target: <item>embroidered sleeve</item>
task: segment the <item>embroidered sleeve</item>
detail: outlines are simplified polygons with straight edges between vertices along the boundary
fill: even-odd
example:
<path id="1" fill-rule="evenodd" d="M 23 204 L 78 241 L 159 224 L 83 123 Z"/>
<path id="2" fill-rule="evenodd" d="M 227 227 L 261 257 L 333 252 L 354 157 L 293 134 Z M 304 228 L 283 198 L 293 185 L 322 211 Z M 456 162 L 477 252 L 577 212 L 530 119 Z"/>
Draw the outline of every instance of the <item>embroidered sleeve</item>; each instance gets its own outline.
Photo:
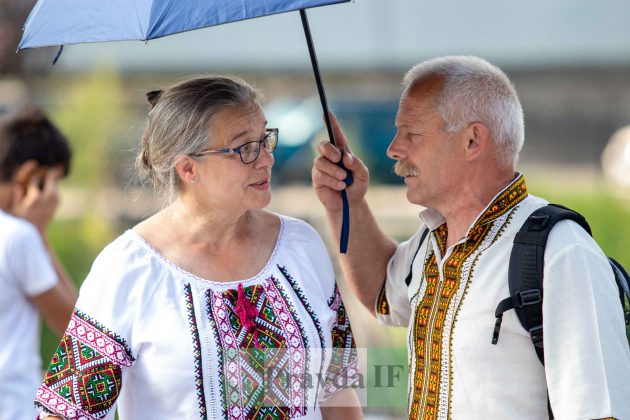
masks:
<path id="1" fill-rule="evenodd" d="M 376 304 L 376 313 L 380 315 L 390 315 L 389 304 L 387 300 L 386 291 L 386 284 L 384 281 L 379 293 Z"/>
<path id="2" fill-rule="evenodd" d="M 349 318 L 342 300 L 337 286 L 335 285 L 333 296 L 329 299 L 328 304 L 331 310 L 335 311 L 336 317 L 331 331 L 332 337 L 332 353 L 328 367 L 324 377 L 323 390 L 319 400 L 326 400 L 340 390 L 352 386 L 359 378 L 357 352 Z"/>
<path id="3" fill-rule="evenodd" d="M 104 418 L 114 406 L 122 386 L 123 370 L 133 365 L 134 359 L 125 340 L 81 311 L 75 309 L 67 329 L 64 334 L 58 347 L 54 353 L 43 382 L 36 394 L 35 404 L 45 412 L 57 414 L 69 419 L 97 419 Z"/>

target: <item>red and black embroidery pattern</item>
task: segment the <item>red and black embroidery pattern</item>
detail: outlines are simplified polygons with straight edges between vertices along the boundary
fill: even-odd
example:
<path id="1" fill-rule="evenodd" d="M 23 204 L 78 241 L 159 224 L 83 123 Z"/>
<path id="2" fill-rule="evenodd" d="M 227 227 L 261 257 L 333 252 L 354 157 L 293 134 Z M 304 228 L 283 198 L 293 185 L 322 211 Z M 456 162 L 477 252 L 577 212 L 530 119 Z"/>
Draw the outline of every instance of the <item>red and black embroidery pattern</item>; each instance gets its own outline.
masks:
<path id="1" fill-rule="evenodd" d="M 337 285 L 335 285 L 334 292 L 330 299 L 328 300 L 329 306 L 337 315 L 335 322 L 332 329 L 332 353 L 330 362 L 325 376 L 323 398 L 327 399 L 341 389 L 350 386 L 357 378 L 358 369 L 357 364 L 358 364 L 355 341 L 350 324 L 349 318 L 339 292 Z"/>
<path id="2" fill-rule="evenodd" d="M 115 403 L 122 386 L 122 369 L 133 365 L 134 359 L 125 341 L 81 311 L 75 310 L 59 346 L 54 354 L 43 383 L 38 390 L 36 396 L 36 404 L 43 407 L 51 413 L 59 414 L 69 419 L 95 419 L 104 417 Z"/>
<path id="3" fill-rule="evenodd" d="M 302 416 L 306 413 L 306 404 L 304 388 L 306 348 L 308 344 L 302 327 L 295 311 L 274 278 L 269 278 L 262 284 L 243 288 L 244 297 L 256 311 L 255 321 L 257 332 L 257 346 L 254 342 L 254 334 L 243 327 L 235 309 L 238 299 L 238 294 L 236 290 L 208 292 L 209 313 L 212 321 L 219 331 L 217 347 L 221 350 L 223 391 L 226 417 L 230 419 L 262 418 L 285 419 Z"/>

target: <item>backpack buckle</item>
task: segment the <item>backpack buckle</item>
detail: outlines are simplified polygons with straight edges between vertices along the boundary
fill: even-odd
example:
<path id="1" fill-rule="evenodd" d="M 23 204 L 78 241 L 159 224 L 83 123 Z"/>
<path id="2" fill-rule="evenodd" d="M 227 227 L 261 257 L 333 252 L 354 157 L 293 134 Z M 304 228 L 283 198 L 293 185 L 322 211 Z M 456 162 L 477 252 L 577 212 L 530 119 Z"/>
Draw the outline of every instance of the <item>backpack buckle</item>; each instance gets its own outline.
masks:
<path id="1" fill-rule="evenodd" d="M 547 225 L 549 221 L 550 217 L 549 215 L 532 215 L 528 218 L 532 221 L 532 225 L 530 229 L 530 230 L 534 230 L 539 231 L 543 230 Z"/>
<path id="2" fill-rule="evenodd" d="M 533 305 L 542 302 L 542 297 L 541 293 L 539 289 L 529 289 L 531 290 L 519 291 L 514 294 L 515 300 L 513 305 L 517 308 L 521 308 L 525 306 Z"/>
<path id="3" fill-rule="evenodd" d="M 543 348 L 543 327 L 544 326 L 540 325 L 529 329 L 530 336 L 533 343 L 536 348 Z"/>

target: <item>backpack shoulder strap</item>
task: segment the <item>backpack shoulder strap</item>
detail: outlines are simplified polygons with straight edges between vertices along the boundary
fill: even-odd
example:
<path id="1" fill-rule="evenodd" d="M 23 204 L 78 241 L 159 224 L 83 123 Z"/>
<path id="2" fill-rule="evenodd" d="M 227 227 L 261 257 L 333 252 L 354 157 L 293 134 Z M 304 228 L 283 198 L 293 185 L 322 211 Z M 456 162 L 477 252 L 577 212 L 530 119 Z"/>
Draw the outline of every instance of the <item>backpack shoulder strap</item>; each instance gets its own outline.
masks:
<path id="1" fill-rule="evenodd" d="M 566 219 L 573 220 L 591 234 L 590 226 L 580 214 L 561 205 L 549 204 L 538 209 L 529 216 L 515 237 L 509 263 L 508 278 L 510 296 L 499 303 L 495 312 L 497 318 L 492 343 L 497 344 L 503 312 L 514 308 L 521 324 L 529 333 L 540 361 L 544 364 L 543 349 L 542 310 L 543 286 L 544 253 L 547 240 L 553 226 L 560 221 Z"/>
<path id="2" fill-rule="evenodd" d="M 630 276 L 622 265 L 612 257 L 607 257 L 613 270 L 619 292 L 619 296 L 623 311 L 626 325 L 630 325 Z"/>

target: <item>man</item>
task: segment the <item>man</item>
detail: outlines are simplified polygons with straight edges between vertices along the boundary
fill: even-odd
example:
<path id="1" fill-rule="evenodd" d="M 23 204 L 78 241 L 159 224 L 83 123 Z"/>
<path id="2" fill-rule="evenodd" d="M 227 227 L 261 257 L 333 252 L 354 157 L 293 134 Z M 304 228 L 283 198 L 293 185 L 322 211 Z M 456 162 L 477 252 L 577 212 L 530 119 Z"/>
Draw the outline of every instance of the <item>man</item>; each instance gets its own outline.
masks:
<path id="1" fill-rule="evenodd" d="M 37 415 L 32 402 L 41 378 L 41 362 L 39 354 L 39 313 L 55 333 L 61 335 L 69 322 L 76 297 L 76 289 L 54 255 L 46 239 L 46 231 L 59 201 L 57 187 L 59 179 L 68 173 L 71 153 L 65 138 L 42 113 L 36 110 L 26 110 L 0 116 L 0 291 L 0 396 L 0 419 L 33 419 Z"/>
<path id="2" fill-rule="evenodd" d="M 329 143 L 321 143 L 312 174 L 315 190 L 324 207 L 335 238 L 339 237 L 341 214 L 340 190 L 344 189 L 345 171 L 335 164 L 343 157 L 344 166 L 353 172 L 354 182 L 348 189 L 352 230 L 347 254 L 339 257 L 345 277 L 362 303 L 384 324 L 408 327 L 409 372 L 409 418 L 447 418 L 540 419 L 548 417 L 547 394 L 556 419 L 630 418 L 630 358 L 622 314 L 610 266 L 599 247 L 583 229 L 572 221 L 562 221 L 551 231 L 545 253 L 545 298 L 543 303 L 545 367 L 539 361 L 528 333 L 522 328 L 513 310 L 505 314 L 498 345 L 491 344 L 497 304 L 508 295 L 508 264 L 514 236 L 530 213 L 548 202 L 528 194 L 523 175 L 514 170 L 524 138 L 523 112 L 513 85 L 501 70 L 478 57 L 440 57 L 418 64 L 404 77 L 404 89 L 396 118 L 397 133 L 386 154 L 396 161 L 395 172 L 405 180 L 408 201 L 423 206 L 420 230 L 407 241 L 398 246 L 380 230 L 364 198 L 369 180 L 367 167 L 349 151 L 344 134 L 334 120 L 338 149 Z M 431 231 L 423 242 L 420 237 L 427 227 Z M 411 272 L 410 285 L 404 280 Z"/>

